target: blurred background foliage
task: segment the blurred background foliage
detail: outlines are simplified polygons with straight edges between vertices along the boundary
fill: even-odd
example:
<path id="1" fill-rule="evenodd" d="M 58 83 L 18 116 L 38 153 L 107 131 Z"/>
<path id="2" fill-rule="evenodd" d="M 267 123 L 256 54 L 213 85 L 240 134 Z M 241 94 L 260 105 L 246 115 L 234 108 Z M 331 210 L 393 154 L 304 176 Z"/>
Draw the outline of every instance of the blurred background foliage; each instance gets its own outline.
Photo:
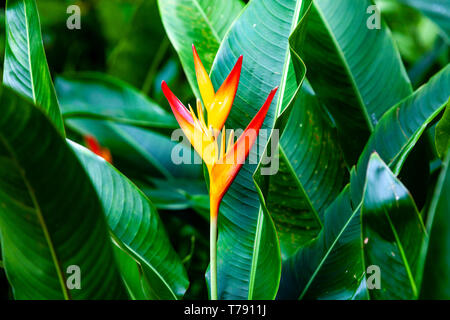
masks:
<path id="1" fill-rule="evenodd" d="M 68 92 L 64 76 L 98 77 L 99 73 L 109 75 L 100 90 L 110 90 L 117 85 L 133 92 L 150 98 L 148 103 L 155 103 L 169 112 L 169 106 L 163 98 L 160 85 L 162 79 L 166 80 L 176 91 L 181 101 L 193 101 L 194 96 L 187 81 L 177 55 L 166 35 L 160 17 L 156 0 L 37 0 L 42 27 L 43 39 L 48 62 L 62 106 L 76 102 L 77 95 L 85 102 L 115 104 L 115 95 L 107 95 L 111 99 L 104 101 L 95 100 L 106 95 L 97 94 L 82 86 L 72 87 Z M 158 129 L 117 123 L 113 120 L 71 116 L 65 119 L 68 125 L 70 138 L 82 142 L 85 135 L 94 134 L 100 143 L 111 150 L 114 164 L 124 173 L 135 181 L 156 205 L 174 246 L 186 266 L 191 284 L 186 295 L 186 299 L 206 299 L 208 295 L 203 273 L 208 264 L 208 197 L 202 174 L 201 165 L 177 168 L 166 166 L 163 153 L 175 144 L 170 139 L 170 130 Z M 383 18 L 391 30 L 414 87 L 419 87 L 446 64 L 449 58 L 449 40 L 446 35 L 445 26 L 435 24 L 424 11 L 420 11 L 410 6 L 410 0 L 377 0 Z M 74 4 L 81 8 L 81 30 L 67 30 L 67 7 Z M 0 51 L 4 53 L 5 27 L 4 4 L 0 4 Z M 12 296 L 0 264 L 0 300 Z M 0 56 L 0 66 L 3 66 L 3 56 Z M 87 75 L 84 71 L 95 72 Z"/>

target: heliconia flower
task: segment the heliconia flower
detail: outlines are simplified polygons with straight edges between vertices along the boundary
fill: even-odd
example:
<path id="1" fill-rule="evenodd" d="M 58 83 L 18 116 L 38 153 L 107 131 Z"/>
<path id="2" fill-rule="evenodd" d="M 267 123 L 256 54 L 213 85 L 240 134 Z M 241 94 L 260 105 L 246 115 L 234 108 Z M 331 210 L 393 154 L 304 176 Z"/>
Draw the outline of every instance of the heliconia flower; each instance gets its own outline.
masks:
<path id="1" fill-rule="evenodd" d="M 210 184 L 210 285 L 211 299 L 216 300 L 218 296 L 217 291 L 217 227 L 219 207 L 223 197 L 231 185 L 245 161 L 257 137 L 276 92 L 277 88 L 273 89 L 263 105 L 249 124 L 241 136 L 234 143 L 234 130 L 229 135 L 227 144 L 226 141 L 226 131 L 224 125 L 229 114 L 238 88 L 243 59 L 241 55 L 230 73 L 216 93 L 211 81 L 193 45 L 192 47 L 197 81 L 202 99 L 208 115 L 206 123 L 201 101 L 197 99 L 196 105 L 197 115 L 189 104 L 189 111 L 183 104 L 172 92 L 163 80 L 162 89 L 182 130 L 196 151 L 202 158 L 208 168 Z"/>
<path id="2" fill-rule="evenodd" d="M 101 157 L 105 160 L 110 163 L 112 163 L 112 157 L 109 149 L 102 147 L 96 138 L 93 136 L 88 135 L 84 137 L 85 143 L 88 149 L 90 150 L 97 155 Z"/>
<path id="3" fill-rule="evenodd" d="M 215 92 L 211 81 L 199 58 L 196 50 L 193 45 L 193 51 L 196 75 L 201 96 L 206 108 L 208 119 L 206 124 L 201 101 L 197 99 L 197 116 L 189 104 L 189 111 L 183 104 L 172 92 L 163 80 L 162 89 L 180 126 L 196 151 L 203 159 L 208 169 L 210 182 L 211 218 L 216 218 L 221 200 L 237 175 L 257 137 L 277 89 L 272 90 L 265 102 L 238 140 L 234 143 L 234 135 L 232 130 L 229 136 L 228 143 L 225 143 L 226 137 L 224 124 L 229 114 L 237 91 L 241 70 L 243 57 L 241 55 L 230 73 L 217 92 Z"/>

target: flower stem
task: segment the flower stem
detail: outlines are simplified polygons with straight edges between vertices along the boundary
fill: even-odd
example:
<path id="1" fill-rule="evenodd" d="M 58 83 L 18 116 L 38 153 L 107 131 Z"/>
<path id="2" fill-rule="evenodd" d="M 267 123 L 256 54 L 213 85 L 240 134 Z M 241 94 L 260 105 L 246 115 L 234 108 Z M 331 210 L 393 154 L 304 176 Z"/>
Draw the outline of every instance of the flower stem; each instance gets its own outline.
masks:
<path id="1" fill-rule="evenodd" d="M 210 281 L 211 291 L 211 300 L 217 300 L 217 214 L 215 217 L 211 214 L 210 233 L 210 273 L 211 277 Z"/>

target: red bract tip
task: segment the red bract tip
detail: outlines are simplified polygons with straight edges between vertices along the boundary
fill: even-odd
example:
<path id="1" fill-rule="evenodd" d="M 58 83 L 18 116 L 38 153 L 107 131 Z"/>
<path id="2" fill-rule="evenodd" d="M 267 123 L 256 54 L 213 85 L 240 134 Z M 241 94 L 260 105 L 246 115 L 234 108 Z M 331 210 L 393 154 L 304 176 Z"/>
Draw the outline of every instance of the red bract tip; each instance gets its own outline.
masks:
<path id="1" fill-rule="evenodd" d="M 193 125 L 194 123 L 192 116 L 190 113 L 183 104 L 172 92 L 165 81 L 162 81 L 161 87 L 163 92 L 171 107 L 172 111 L 179 122 L 182 120 L 186 121 Z"/>
<path id="2" fill-rule="evenodd" d="M 249 124 L 243 133 L 232 147 L 227 152 L 222 162 L 215 165 L 212 170 L 211 196 L 215 197 L 214 198 L 213 204 L 218 208 L 221 200 L 240 170 L 256 140 L 260 129 L 263 123 L 278 88 L 278 87 L 271 91 L 268 97 L 263 105 Z"/>

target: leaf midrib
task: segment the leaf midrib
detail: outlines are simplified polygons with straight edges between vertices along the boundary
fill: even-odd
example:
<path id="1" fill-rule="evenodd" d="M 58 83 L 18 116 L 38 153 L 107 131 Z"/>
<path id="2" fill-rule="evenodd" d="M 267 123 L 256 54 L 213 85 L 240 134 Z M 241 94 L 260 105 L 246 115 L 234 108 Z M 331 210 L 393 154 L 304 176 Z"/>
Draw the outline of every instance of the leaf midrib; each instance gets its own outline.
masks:
<path id="1" fill-rule="evenodd" d="M 344 53 L 341 48 L 337 40 L 333 31 L 328 22 L 324 16 L 319 5 L 318 6 L 314 0 L 313 4 L 324 25 L 327 30 L 329 35 L 333 42 L 335 48 L 344 66 L 344 68 L 350 80 L 357 99 L 360 105 L 360 109 L 362 109 L 366 122 L 369 128 L 370 132 L 373 132 L 374 128 L 367 111 L 366 106 L 360 92 L 355 79 L 349 65 L 348 66 L 347 60 Z"/>
<path id="2" fill-rule="evenodd" d="M 30 41 L 29 28 L 27 16 L 27 6 L 26 1 L 22 1 L 23 5 L 24 5 L 25 25 L 26 32 L 27 50 L 28 55 L 27 56 L 28 63 L 29 67 L 30 79 L 31 83 L 32 97 L 34 103 L 37 103 L 35 93 L 34 83 L 34 79 L 31 58 L 31 46 Z"/>
<path id="3" fill-rule="evenodd" d="M 217 42 L 219 44 L 221 43 L 221 39 L 219 36 L 212 23 L 206 14 L 206 13 L 200 5 L 197 0 L 192 0 L 192 1 L 197 8 L 208 26 L 211 30 L 211 31 Z"/>
<path id="4" fill-rule="evenodd" d="M 261 234 L 263 229 L 264 219 L 265 219 L 261 203 L 259 205 L 257 226 L 256 230 L 254 243 L 253 248 L 252 262 L 250 270 L 250 274 L 248 296 L 248 300 L 253 300 L 253 295 L 254 288 L 256 281 L 256 271 L 258 263 L 261 238 Z M 287 46 L 283 68 L 280 86 L 281 88 L 276 107 L 274 120 L 277 116 L 281 107 L 281 103 L 283 102 L 283 98 L 287 80 L 287 75 L 289 68 L 290 54 L 290 50 L 289 41 L 287 41 Z M 291 23 L 291 27 L 290 34 L 294 31 L 296 26 L 298 22 L 303 0 L 297 0 L 296 5 Z"/>
<path id="5" fill-rule="evenodd" d="M 290 47 L 289 40 L 288 40 L 284 63 L 283 67 L 282 76 L 280 84 L 280 92 L 278 96 L 278 99 L 276 107 L 275 115 L 275 119 L 278 117 L 282 106 L 280 105 L 284 102 L 284 97 L 288 76 L 288 72 L 291 59 Z M 300 18 L 300 12 L 303 4 L 303 0 L 297 0 L 291 24 L 290 36 L 291 35 L 298 23 Z"/>
<path id="6" fill-rule="evenodd" d="M 110 234 L 111 238 L 115 245 L 121 250 L 128 254 L 130 258 L 134 260 L 138 264 L 139 264 L 142 269 L 143 275 L 143 282 L 144 280 L 150 289 L 151 286 L 149 281 L 145 275 L 145 270 L 144 272 L 143 264 L 149 268 L 161 281 L 165 285 L 167 289 L 171 294 L 173 296 L 174 300 L 178 300 L 178 298 L 170 286 L 162 275 L 139 253 L 136 251 L 129 245 L 120 240 L 114 233 L 111 229 Z"/>
<path id="7" fill-rule="evenodd" d="M 362 200 L 359 204 L 340 231 L 336 238 L 331 245 L 315 270 L 313 274 L 298 299 L 301 300 L 307 292 L 309 288 L 312 283 L 331 252 L 334 248 L 337 243 L 340 239 L 342 235 L 345 231 L 350 223 L 358 212 L 361 207 L 362 203 Z"/>
<path id="8" fill-rule="evenodd" d="M 398 234 L 388 213 L 387 210 L 384 210 L 384 213 L 387 219 L 390 226 L 392 232 L 395 238 L 396 245 L 399 250 L 402 261 L 409 280 L 414 297 L 417 298 L 418 294 L 417 287 L 407 258 Z"/>
<path id="9" fill-rule="evenodd" d="M 71 298 L 70 294 L 67 289 L 65 285 L 65 279 L 64 275 L 62 271 L 61 264 L 56 253 L 55 247 L 52 240 L 49 232 L 38 201 L 33 188 L 30 184 L 26 176 L 25 172 L 22 168 L 11 146 L 4 136 L 4 134 L 0 132 L 0 139 L 9 154 L 27 189 L 29 195 L 32 201 L 35 208 L 35 212 L 43 233 L 48 245 L 48 248 L 52 257 L 52 260 L 61 286 L 61 290 L 63 294 L 65 300 L 70 300 Z"/>
<path id="10" fill-rule="evenodd" d="M 280 142 L 279 147 L 279 149 L 281 153 L 281 155 L 285 158 L 285 162 L 290 170 L 292 175 L 295 179 L 297 185 L 300 190 L 301 190 L 307 201 L 309 206 L 317 219 L 321 228 L 323 227 L 323 224 L 315 208 L 312 203 L 310 198 L 303 186 L 302 182 L 301 182 L 285 152 Z"/>

